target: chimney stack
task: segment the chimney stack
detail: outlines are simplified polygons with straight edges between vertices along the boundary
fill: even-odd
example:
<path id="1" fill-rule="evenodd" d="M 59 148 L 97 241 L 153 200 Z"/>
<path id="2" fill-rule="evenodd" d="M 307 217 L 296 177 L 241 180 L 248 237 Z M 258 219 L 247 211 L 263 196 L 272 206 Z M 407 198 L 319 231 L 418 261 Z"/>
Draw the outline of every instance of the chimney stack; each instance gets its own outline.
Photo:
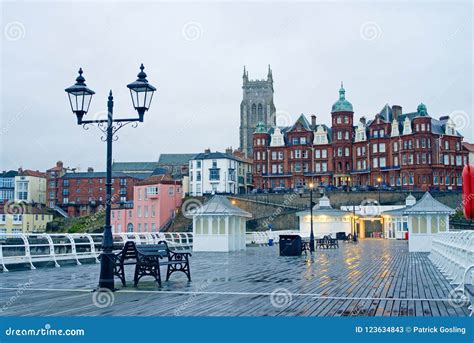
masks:
<path id="1" fill-rule="evenodd" d="M 392 106 L 392 110 L 393 118 L 397 120 L 398 120 L 399 117 L 402 113 L 402 107 L 398 105 L 394 105 Z"/>
<path id="2" fill-rule="evenodd" d="M 232 154 L 233 150 L 232 147 L 228 147 L 230 148 L 226 148 L 225 153 L 228 154 Z"/>
<path id="3" fill-rule="evenodd" d="M 60 168 L 63 168 L 63 162 L 61 161 L 57 161 L 56 166 Z"/>
<path id="4" fill-rule="evenodd" d="M 92 167 L 88 167 L 87 170 L 87 172 L 91 172 L 89 173 L 94 172 L 94 169 Z"/>
<path id="5" fill-rule="evenodd" d="M 208 148 L 203 151 L 208 154 L 211 152 L 210 149 L 211 148 Z"/>
<path id="6" fill-rule="evenodd" d="M 366 119 L 364 116 L 360 118 L 360 122 L 364 125 L 366 125 Z"/>
<path id="7" fill-rule="evenodd" d="M 311 115 L 311 126 L 314 131 L 316 127 L 316 117 L 317 119 L 316 115 Z"/>

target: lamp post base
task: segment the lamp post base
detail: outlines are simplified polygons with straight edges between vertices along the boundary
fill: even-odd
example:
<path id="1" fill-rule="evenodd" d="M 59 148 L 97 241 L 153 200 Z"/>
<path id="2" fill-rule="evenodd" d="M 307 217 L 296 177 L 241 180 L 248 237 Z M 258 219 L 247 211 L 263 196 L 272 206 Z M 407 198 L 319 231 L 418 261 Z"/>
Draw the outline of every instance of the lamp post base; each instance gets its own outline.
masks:
<path id="1" fill-rule="evenodd" d="M 105 288 L 114 291 L 114 277 L 113 270 L 114 272 L 115 256 L 112 251 L 103 251 L 100 256 L 100 271 L 99 288 Z"/>

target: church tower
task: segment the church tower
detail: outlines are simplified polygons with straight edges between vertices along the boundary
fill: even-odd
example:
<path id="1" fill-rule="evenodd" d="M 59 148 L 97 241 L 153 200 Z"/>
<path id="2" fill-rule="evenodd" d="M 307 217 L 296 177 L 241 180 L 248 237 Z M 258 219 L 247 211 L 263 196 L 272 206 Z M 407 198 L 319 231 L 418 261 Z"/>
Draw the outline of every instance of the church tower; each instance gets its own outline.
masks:
<path id="1" fill-rule="evenodd" d="M 267 79 L 259 80 L 249 80 L 248 73 L 244 65 L 243 78 L 243 97 L 240 108 L 240 150 L 244 152 L 247 157 L 253 158 L 253 134 L 258 123 L 261 122 L 265 124 L 265 129 L 267 130 L 276 125 L 276 120 L 275 113 L 276 111 L 273 99 L 273 80 L 272 71 L 269 64 L 268 69 Z"/>

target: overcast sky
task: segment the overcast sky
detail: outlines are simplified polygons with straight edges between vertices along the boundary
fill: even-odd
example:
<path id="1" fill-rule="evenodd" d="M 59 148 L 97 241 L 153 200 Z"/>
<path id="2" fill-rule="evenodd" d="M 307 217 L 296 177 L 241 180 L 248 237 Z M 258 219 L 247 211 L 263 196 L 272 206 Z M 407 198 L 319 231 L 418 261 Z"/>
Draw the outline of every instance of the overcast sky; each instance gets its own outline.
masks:
<path id="1" fill-rule="evenodd" d="M 353 103 L 356 118 L 363 116 L 371 118 L 387 103 L 401 105 L 405 113 L 415 111 L 420 101 L 426 104 L 430 115 L 436 118 L 452 113 L 467 141 L 474 141 L 473 124 L 472 43 L 473 15 L 471 2 L 347 2 L 330 3 L 326 2 L 207 2 L 198 4 L 162 2 L 15 2 L 2 2 L 0 170 L 23 168 L 46 170 L 62 159 L 65 166 L 105 170 L 105 144 L 100 139 L 100 132 L 92 127 L 87 132 L 77 125 L 64 89 L 73 84 L 79 67 L 83 67 L 87 85 L 96 92 L 88 116 L 96 118 L 105 113 L 108 89 L 113 89 L 115 98 L 114 117 L 135 116 L 126 84 L 135 80 L 140 62 L 144 63 L 149 82 L 158 88 L 150 109 L 139 128 L 126 127 L 119 132 L 119 139 L 114 145 L 114 161 L 156 161 L 160 153 L 194 153 L 209 147 L 213 150 L 222 150 L 229 146 L 238 147 L 242 73 L 243 65 L 247 66 L 250 79 L 266 77 L 268 64 L 272 65 L 275 91 L 274 98 L 280 125 L 287 125 L 301 113 L 317 115 L 320 123 L 330 124 L 330 106 L 337 100 L 340 81 L 344 81 L 347 99 Z"/>

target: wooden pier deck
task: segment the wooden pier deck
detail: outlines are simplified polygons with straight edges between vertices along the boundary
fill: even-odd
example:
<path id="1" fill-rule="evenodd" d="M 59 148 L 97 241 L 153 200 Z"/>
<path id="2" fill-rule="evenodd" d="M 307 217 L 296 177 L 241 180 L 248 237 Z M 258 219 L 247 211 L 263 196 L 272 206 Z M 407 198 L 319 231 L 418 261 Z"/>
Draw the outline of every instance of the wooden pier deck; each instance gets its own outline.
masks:
<path id="1" fill-rule="evenodd" d="M 342 243 L 340 249 L 326 250 L 317 250 L 313 257 L 278 257 L 278 247 L 250 247 L 245 252 L 229 253 L 194 253 L 191 259 L 192 282 L 188 282 L 184 274 L 176 273 L 161 288 L 150 278 L 143 278 L 137 289 L 132 286 L 133 266 L 128 266 L 127 277 L 129 287 L 121 288 L 117 278 L 116 283 L 119 290 L 111 294 L 90 291 L 97 286 L 99 264 L 74 265 L 57 268 L 46 266 L 33 270 L 23 270 L 0 274 L 0 316 L 225 316 L 465 316 L 469 314 L 467 308 L 453 305 L 449 300 L 453 287 L 432 264 L 425 253 L 409 253 L 407 242 L 384 240 L 362 240 L 357 244 Z"/>

